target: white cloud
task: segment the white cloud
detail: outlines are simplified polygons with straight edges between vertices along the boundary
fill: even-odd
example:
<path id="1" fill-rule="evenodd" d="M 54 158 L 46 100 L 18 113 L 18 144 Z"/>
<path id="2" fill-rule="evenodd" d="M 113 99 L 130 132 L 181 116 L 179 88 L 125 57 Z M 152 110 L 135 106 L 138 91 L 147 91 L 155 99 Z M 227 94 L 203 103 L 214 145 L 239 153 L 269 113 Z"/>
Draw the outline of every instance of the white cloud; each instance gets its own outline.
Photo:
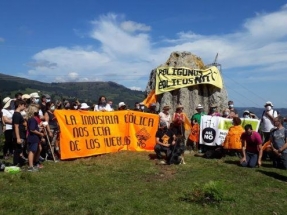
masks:
<path id="1" fill-rule="evenodd" d="M 142 88 L 140 87 L 133 86 L 129 88 L 132 90 L 141 91 L 142 91 Z"/>
<path id="2" fill-rule="evenodd" d="M 130 32 L 141 31 L 150 31 L 151 29 L 151 27 L 144 24 L 138 23 L 131 21 L 125 21 L 121 23 L 120 26 L 123 30 Z"/>
<path id="3" fill-rule="evenodd" d="M 79 77 L 79 74 L 75 72 L 72 72 L 68 74 L 69 79 L 74 81 L 75 80 Z"/>
<path id="4" fill-rule="evenodd" d="M 139 23 L 132 21 L 127 21 L 124 16 L 111 13 L 99 17 L 98 19 L 91 21 L 91 30 L 88 35 L 101 45 L 96 47 L 92 46 L 84 47 L 58 47 L 44 50 L 34 55 L 30 64 L 34 68 L 29 71 L 29 75 L 46 74 L 46 79 L 52 81 L 68 81 L 71 77 L 71 71 L 79 75 L 73 78 L 82 81 L 91 81 L 95 80 L 112 81 L 122 84 L 132 89 L 145 89 L 150 72 L 154 68 L 165 62 L 172 51 L 188 51 L 202 58 L 206 64 L 211 63 L 214 59 L 216 53 L 219 53 L 218 62 L 222 64 L 225 73 L 229 71 L 234 71 L 239 75 L 246 73 L 249 78 L 244 79 L 247 82 L 254 83 L 254 79 L 260 72 L 260 81 L 275 81 L 274 76 L 270 72 L 275 72 L 282 77 L 287 68 L 286 62 L 287 56 L 287 28 L 284 26 L 287 21 L 287 4 L 277 11 L 272 13 L 259 13 L 254 17 L 246 20 L 242 23 L 242 27 L 235 32 L 227 34 L 215 35 L 201 35 L 191 30 L 186 32 L 178 32 L 173 39 L 162 36 L 163 40 L 159 41 L 152 41 L 150 31 L 151 27 L 143 23 Z"/>

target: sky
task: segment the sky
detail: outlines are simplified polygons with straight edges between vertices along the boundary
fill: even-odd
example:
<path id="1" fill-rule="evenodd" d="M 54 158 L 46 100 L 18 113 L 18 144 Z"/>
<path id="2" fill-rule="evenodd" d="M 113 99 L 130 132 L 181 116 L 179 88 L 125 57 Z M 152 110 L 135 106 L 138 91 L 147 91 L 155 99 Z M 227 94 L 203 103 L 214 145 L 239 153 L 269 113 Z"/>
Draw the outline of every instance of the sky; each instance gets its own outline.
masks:
<path id="1" fill-rule="evenodd" d="M 106 1 L 82 0 L 0 0 L 0 73 L 27 78 L 44 82 L 95 81 L 113 81 L 132 89 L 145 90 L 151 70 L 159 66 L 165 62 L 173 51 L 187 51 L 201 58 L 205 64 L 212 63 L 218 53 L 217 62 L 222 65 L 222 75 L 229 99 L 234 101 L 236 107 L 263 107 L 266 101 L 271 101 L 275 108 L 287 107 L 287 93 L 286 89 L 287 75 L 287 1 L 253 0 L 244 1 L 238 0 L 229 1 L 223 0 L 183 0 L 177 1 L 137 0 Z"/>

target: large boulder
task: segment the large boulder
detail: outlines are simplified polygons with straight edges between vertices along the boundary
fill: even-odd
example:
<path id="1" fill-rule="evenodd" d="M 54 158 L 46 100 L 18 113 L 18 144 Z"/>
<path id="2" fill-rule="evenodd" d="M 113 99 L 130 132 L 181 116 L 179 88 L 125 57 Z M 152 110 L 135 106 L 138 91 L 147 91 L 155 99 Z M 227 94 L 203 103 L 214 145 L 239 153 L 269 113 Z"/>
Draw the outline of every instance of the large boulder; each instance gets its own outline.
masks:
<path id="1" fill-rule="evenodd" d="M 184 107 L 184 111 L 189 118 L 197 111 L 195 109 L 198 104 L 201 104 L 204 108 L 205 112 L 207 113 L 211 105 L 217 105 L 219 111 L 222 112 L 227 106 L 227 92 L 223 83 L 223 89 L 220 89 L 212 85 L 208 84 L 201 84 L 193 86 L 179 89 L 164 93 L 157 96 L 157 107 L 160 111 L 164 105 L 170 105 L 171 107 L 170 113 L 173 113 L 175 111 L 177 104 L 182 104 Z M 187 67 L 193 69 L 206 69 L 207 67 L 203 62 L 200 57 L 195 56 L 189 52 L 173 52 L 165 63 L 159 66 L 183 67 Z M 151 71 L 149 80 L 146 89 L 147 96 L 155 87 L 156 83 L 156 68 Z"/>

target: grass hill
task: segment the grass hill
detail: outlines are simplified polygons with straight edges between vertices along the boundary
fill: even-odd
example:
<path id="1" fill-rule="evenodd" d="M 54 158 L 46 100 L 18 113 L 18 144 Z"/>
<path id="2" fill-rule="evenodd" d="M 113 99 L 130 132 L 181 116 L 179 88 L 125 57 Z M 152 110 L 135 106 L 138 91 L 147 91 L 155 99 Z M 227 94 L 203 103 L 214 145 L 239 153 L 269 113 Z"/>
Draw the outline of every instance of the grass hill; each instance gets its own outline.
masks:
<path id="1" fill-rule="evenodd" d="M 40 91 L 40 94 L 48 94 L 54 99 L 65 99 L 72 100 L 79 99 L 80 102 L 86 102 L 90 104 L 96 103 L 99 97 L 103 95 L 107 97 L 108 100 L 112 100 L 115 105 L 123 101 L 131 107 L 133 107 L 135 102 L 139 102 L 143 101 L 144 97 L 144 92 L 132 90 L 114 82 L 77 82 L 55 83 L 45 83 L 38 81 L 31 80 L 3 74 L 0 74 L 0 95 L 2 99 L 7 96 L 14 97 L 15 92 L 29 93 L 36 92 Z"/>

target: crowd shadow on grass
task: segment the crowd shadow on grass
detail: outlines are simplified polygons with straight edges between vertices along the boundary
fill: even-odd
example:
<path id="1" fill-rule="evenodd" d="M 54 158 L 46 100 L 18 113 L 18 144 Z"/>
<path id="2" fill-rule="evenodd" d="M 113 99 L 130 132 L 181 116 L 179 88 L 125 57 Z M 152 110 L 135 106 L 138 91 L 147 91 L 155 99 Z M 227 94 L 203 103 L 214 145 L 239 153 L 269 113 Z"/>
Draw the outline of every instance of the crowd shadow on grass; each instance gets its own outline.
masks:
<path id="1" fill-rule="evenodd" d="M 228 164 L 237 165 L 235 166 L 240 166 L 239 160 L 225 160 L 224 163 Z"/>
<path id="2" fill-rule="evenodd" d="M 282 175 L 274 172 L 270 172 L 262 170 L 257 170 L 257 172 L 259 172 L 270 177 L 274 177 L 272 178 L 285 182 L 287 182 L 287 176 Z"/>

